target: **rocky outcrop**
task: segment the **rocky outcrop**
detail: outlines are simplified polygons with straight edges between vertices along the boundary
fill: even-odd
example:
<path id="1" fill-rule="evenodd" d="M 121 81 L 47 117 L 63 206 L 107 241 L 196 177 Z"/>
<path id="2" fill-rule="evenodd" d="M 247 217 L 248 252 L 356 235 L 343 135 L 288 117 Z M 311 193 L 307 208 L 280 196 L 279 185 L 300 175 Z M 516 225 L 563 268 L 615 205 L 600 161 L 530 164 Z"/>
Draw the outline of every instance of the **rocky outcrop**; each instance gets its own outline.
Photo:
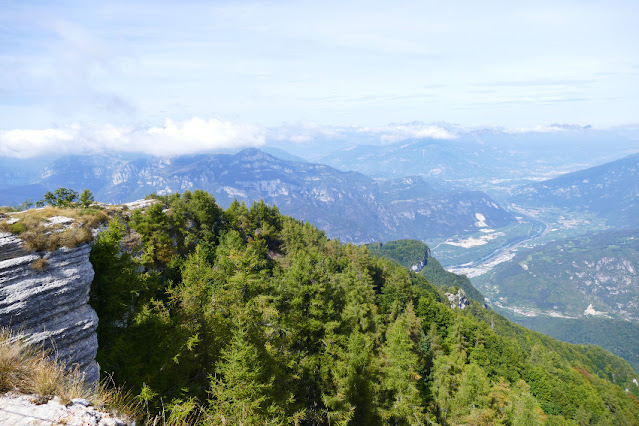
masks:
<path id="1" fill-rule="evenodd" d="M 465 293 L 461 288 L 456 294 L 450 293 L 445 293 L 449 301 L 450 305 L 452 309 L 457 309 L 464 310 L 470 303 Z"/>
<path id="2" fill-rule="evenodd" d="M 57 425 L 80 426 L 114 426 L 133 425 L 134 423 L 125 418 L 119 418 L 110 413 L 97 409 L 88 401 L 84 399 L 74 399 L 68 404 L 63 404 L 58 396 L 43 404 L 37 396 L 9 393 L 0 397 L 0 424 L 7 425 Z"/>
<path id="3" fill-rule="evenodd" d="M 7 326 L 23 336 L 28 343 L 41 344 L 44 348 L 52 351 L 59 359 L 70 367 L 78 367 L 88 381 L 96 384 L 99 379 L 99 368 L 95 359 L 97 351 L 97 338 L 96 331 L 98 320 L 96 313 L 88 304 L 89 292 L 94 273 L 89 257 L 91 247 L 88 243 L 72 249 L 62 247 L 54 252 L 30 253 L 24 250 L 21 240 L 13 234 L 0 233 L 0 326 Z"/>
<path id="4" fill-rule="evenodd" d="M 431 255 L 430 247 L 429 249 L 428 247 L 425 252 L 424 259 L 418 263 L 410 267 L 411 270 L 417 273 L 421 271 L 427 264 L 428 263 L 428 259 Z"/>

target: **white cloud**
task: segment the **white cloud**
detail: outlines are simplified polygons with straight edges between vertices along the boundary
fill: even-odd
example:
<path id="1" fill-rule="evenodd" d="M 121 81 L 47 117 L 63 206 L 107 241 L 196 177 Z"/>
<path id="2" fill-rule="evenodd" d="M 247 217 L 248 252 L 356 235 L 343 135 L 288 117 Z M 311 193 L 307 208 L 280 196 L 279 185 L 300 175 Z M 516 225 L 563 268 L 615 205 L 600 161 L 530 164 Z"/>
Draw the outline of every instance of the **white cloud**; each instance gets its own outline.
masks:
<path id="1" fill-rule="evenodd" d="M 391 143 L 407 139 L 414 138 L 450 139 L 454 139 L 458 136 L 450 131 L 440 126 L 420 123 L 411 123 L 413 124 L 390 125 L 373 129 L 373 132 L 380 134 L 380 140 L 387 143 Z"/>
<path id="2" fill-rule="evenodd" d="M 127 127 L 116 127 L 112 125 L 73 125 L 62 128 L 53 128 L 37 130 L 29 129 L 17 129 L 6 131 L 0 131 L 0 156 L 19 158 L 67 154 L 86 154 L 110 151 L 129 152 L 140 152 L 161 156 L 168 156 L 249 147 L 257 147 L 264 144 L 265 134 L 263 128 L 250 124 L 232 122 L 220 119 L 212 119 L 206 120 L 195 117 L 184 121 L 175 121 L 167 118 L 163 126 L 138 129 Z"/>
<path id="3" fill-rule="evenodd" d="M 22 158 L 32 157 L 41 154 L 45 155 L 57 152 L 65 152 L 69 144 L 76 137 L 77 129 L 71 127 L 64 129 L 46 129 L 40 130 L 18 129 L 7 131 L 0 131 L 0 156 Z"/>
<path id="4" fill-rule="evenodd" d="M 302 123 L 291 125 L 286 125 L 270 129 L 267 134 L 268 139 L 275 141 L 282 141 L 300 143 L 315 142 L 319 139 L 337 140 L 343 139 L 359 143 L 391 143 L 413 138 L 454 139 L 458 136 L 456 132 L 436 124 L 427 124 L 419 122 L 404 124 L 393 124 L 377 127 L 345 126 L 324 126 L 314 123 Z"/>
<path id="5" fill-rule="evenodd" d="M 196 117 L 182 122 L 177 122 L 167 118 L 163 127 L 154 127 L 147 130 L 145 140 L 147 147 L 144 151 L 162 155 L 169 155 L 200 152 L 221 149 L 228 149 L 246 147 L 257 147 L 263 145 L 265 141 L 265 131 L 259 127 L 251 124 L 233 122 L 216 119 L 204 120 Z"/>
<path id="6" fill-rule="evenodd" d="M 504 129 L 505 133 L 550 133 L 570 131 L 575 131 L 588 130 L 591 126 L 585 126 L 569 124 L 553 124 L 549 125 L 538 125 L 531 127 L 523 127 L 508 129 Z"/>

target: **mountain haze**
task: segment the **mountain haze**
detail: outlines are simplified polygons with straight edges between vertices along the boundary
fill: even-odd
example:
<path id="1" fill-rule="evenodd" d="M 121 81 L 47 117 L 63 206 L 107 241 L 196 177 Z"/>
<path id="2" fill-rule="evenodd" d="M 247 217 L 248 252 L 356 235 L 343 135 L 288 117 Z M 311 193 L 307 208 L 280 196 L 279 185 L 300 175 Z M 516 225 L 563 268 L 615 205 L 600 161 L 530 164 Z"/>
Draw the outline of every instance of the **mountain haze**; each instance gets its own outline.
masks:
<path id="1" fill-rule="evenodd" d="M 78 189 L 89 188 L 98 199 L 110 202 L 124 202 L 142 198 L 149 193 L 165 194 L 203 188 L 213 194 L 221 206 L 228 206 L 233 199 L 249 202 L 262 199 L 268 203 L 278 205 L 283 213 L 312 222 L 330 236 L 353 242 L 368 242 L 411 237 L 423 239 L 438 236 L 448 236 L 476 230 L 477 215 L 482 215 L 490 227 L 499 227 L 514 221 L 514 217 L 484 193 L 473 191 L 453 191 L 429 184 L 421 176 L 379 181 L 355 172 L 342 172 L 325 165 L 280 159 L 256 149 L 248 149 L 235 154 L 219 154 L 184 156 L 167 159 L 149 157 L 129 158 L 121 156 L 80 156 L 62 157 L 46 167 L 30 188 L 38 192 L 30 196 L 37 200 L 41 197 L 43 188 L 52 189 L 62 186 Z"/>
<path id="2" fill-rule="evenodd" d="M 624 158 L 598 166 L 563 175 L 549 180 L 526 186 L 516 190 L 511 198 L 515 202 L 530 206 L 552 206 L 564 208 L 570 210 L 586 210 L 597 214 L 607 219 L 610 226 L 628 227 L 639 226 L 639 154 L 634 154 Z"/>
<path id="3" fill-rule="evenodd" d="M 587 127 L 553 125 L 548 131 L 532 131 L 510 132 L 494 129 L 484 129 L 465 131 L 456 128 L 450 131 L 451 137 L 446 139 L 422 138 L 406 138 L 395 142 L 383 144 L 363 143 L 341 149 L 323 157 L 320 161 L 342 170 L 354 170 L 375 177 L 397 177 L 411 175 L 426 176 L 475 188 L 499 190 L 511 189 L 520 184 L 556 176 L 562 173 L 573 171 L 615 160 L 638 150 L 639 146 L 636 140 L 620 132 L 594 130 Z"/>

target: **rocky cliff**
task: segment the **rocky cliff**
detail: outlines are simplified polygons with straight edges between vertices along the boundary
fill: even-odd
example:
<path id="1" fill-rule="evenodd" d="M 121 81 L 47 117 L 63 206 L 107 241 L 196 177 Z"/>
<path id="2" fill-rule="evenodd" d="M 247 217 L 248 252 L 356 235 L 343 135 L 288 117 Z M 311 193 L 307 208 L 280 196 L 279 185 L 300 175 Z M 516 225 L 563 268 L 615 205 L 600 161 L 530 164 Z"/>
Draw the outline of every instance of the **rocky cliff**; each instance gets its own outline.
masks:
<path id="1" fill-rule="evenodd" d="M 462 289 L 458 289 L 457 294 L 451 293 L 444 293 L 447 297 L 450 304 L 451 309 L 457 309 L 464 310 L 470 303 L 465 293 Z"/>
<path id="2" fill-rule="evenodd" d="M 430 248 L 426 247 L 425 251 L 424 258 L 417 263 L 411 266 L 410 269 L 415 272 L 417 273 L 422 271 L 424 267 L 428 264 L 428 259 L 431 255 L 431 253 Z"/>
<path id="3" fill-rule="evenodd" d="M 70 367 L 77 367 L 84 373 L 87 380 L 94 383 L 99 380 L 99 367 L 95 360 L 97 349 L 97 340 L 96 331 L 98 320 L 96 313 L 88 304 L 89 292 L 94 273 L 89 257 L 91 247 L 88 243 L 72 249 L 62 247 L 54 252 L 31 253 L 24 250 L 21 239 L 9 233 L 0 233 L 0 326 L 8 326 L 25 336 L 27 342 L 42 345 L 53 352 Z"/>

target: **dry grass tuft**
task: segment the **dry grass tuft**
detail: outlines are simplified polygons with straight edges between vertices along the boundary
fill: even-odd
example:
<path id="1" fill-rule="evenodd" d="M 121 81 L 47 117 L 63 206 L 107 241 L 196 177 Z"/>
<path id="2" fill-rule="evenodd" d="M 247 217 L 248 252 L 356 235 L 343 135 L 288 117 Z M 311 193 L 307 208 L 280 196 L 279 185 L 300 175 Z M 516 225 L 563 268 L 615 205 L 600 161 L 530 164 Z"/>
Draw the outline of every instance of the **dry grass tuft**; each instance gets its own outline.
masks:
<path id="1" fill-rule="evenodd" d="M 28 354 L 22 346 L 8 342 L 12 335 L 5 330 L 2 330 L 0 336 L 2 343 L 0 343 L 0 392 L 5 392 L 15 388 L 20 388 L 24 387 L 30 372 L 29 367 L 26 362 L 28 358 Z"/>
<path id="2" fill-rule="evenodd" d="M 178 405 L 166 408 L 159 414 L 154 416 L 150 416 L 146 418 L 145 424 L 152 426 L 189 426 L 202 424 L 206 425 L 213 424 L 218 424 L 212 419 L 207 419 L 202 410 L 194 401 L 190 400 Z"/>
<path id="3" fill-rule="evenodd" d="M 125 417 L 131 419 L 139 419 L 142 415 L 142 407 L 140 402 L 130 392 L 108 385 L 108 381 L 103 381 L 91 402 L 98 408 L 103 410 L 107 410 L 121 417 Z"/>
<path id="4" fill-rule="evenodd" d="M 44 402 L 54 396 L 58 396 L 63 404 L 70 403 L 71 399 L 82 398 L 89 400 L 98 408 L 129 419 L 140 418 L 140 405 L 129 394 L 117 389 L 110 389 L 103 383 L 96 387 L 85 384 L 82 376 L 77 370 L 69 371 L 59 362 L 50 358 L 42 349 L 32 345 L 27 345 L 12 332 L 6 328 L 0 328 L 0 392 L 14 391 L 29 394 L 35 394 Z"/>
<path id="5" fill-rule="evenodd" d="M 31 264 L 31 268 L 39 272 L 43 272 L 46 268 L 48 264 L 48 260 L 44 258 L 40 258 L 36 260 Z"/>
<path id="6" fill-rule="evenodd" d="M 78 371 L 67 372 L 62 364 L 50 359 L 44 351 L 34 345 L 27 345 L 12 332 L 3 327 L 0 331 L 0 392 L 14 390 L 26 393 L 34 393 L 44 398 L 48 398 L 56 394 L 63 400 L 70 400 L 74 398 L 91 398 L 94 392 L 91 388 L 85 385 Z"/>

